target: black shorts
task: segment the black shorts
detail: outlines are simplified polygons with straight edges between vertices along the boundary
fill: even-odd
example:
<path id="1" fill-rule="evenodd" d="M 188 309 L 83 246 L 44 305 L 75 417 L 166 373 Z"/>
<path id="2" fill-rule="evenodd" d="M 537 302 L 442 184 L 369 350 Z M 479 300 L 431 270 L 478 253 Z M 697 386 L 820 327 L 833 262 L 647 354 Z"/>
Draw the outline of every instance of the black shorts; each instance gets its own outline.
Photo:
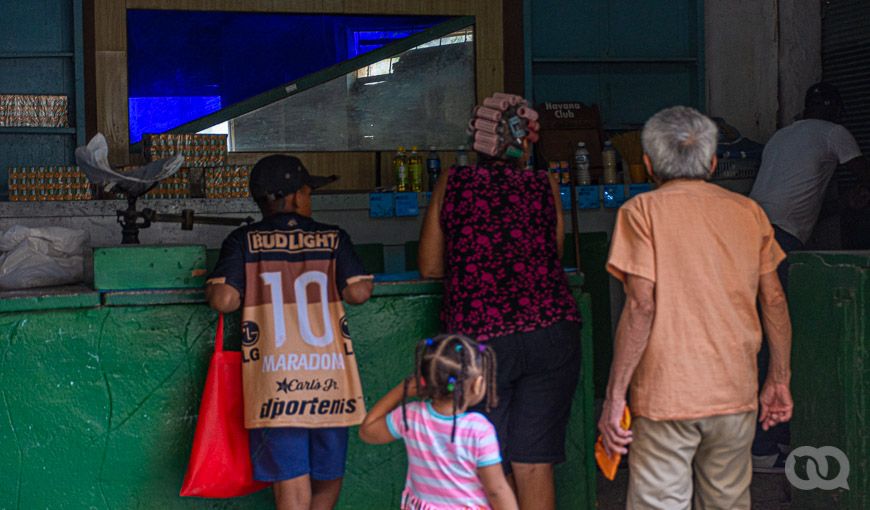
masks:
<path id="1" fill-rule="evenodd" d="M 484 401 L 473 409 L 487 415 L 496 428 L 503 458 L 507 469 L 510 462 L 529 463 L 558 463 L 565 460 L 565 440 L 571 405 L 578 381 L 581 362 L 581 348 L 580 323 L 563 321 L 543 329 L 526 333 L 517 333 L 493 338 L 485 343 L 495 350 L 497 366 L 497 386 L 499 405 L 486 414 Z"/>

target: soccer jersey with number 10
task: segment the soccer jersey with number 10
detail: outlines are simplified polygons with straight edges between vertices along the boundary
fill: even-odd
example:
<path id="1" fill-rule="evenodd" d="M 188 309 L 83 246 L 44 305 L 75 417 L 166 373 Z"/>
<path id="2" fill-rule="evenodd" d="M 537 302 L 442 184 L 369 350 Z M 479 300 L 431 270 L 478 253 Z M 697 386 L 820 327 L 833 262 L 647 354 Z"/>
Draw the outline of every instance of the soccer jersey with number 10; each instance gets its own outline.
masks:
<path id="1" fill-rule="evenodd" d="M 362 423 L 365 412 L 359 375 L 340 294 L 343 288 L 365 274 L 361 263 L 354 253 L 349 236 L 337 227 L 318 223 L 309 218 L 293 214 L 279 214 L 234 231 L 224 242 L 217 266 L 208 283 L 226 283 L 236 288 L 242 296 L 242 340 L 245 423 L 246 428 L 281 427 L 289 426 L 310 428 L 348 426 Z"/>

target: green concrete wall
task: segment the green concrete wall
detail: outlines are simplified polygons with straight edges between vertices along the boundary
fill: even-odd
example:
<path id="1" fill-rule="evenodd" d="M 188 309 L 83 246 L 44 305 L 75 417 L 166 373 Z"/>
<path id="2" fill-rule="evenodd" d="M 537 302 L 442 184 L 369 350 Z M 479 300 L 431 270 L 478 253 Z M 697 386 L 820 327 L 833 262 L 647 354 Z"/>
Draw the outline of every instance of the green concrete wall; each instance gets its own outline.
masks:
<path id="1" fill-rule="evenodd" d="M 795 410 L 791 426 L 793 447 L 806 446 L 816 447 L 833 446 L 844 452 L 849 460 L 848 488 L 800 490 L 792 487 L 792 506 L 802 510 L 867 510 L 870 506 L 870 398 L 870 278 L 870 251 L 857 252 L 804 252 L 790 255 L 788 298 L 793 328 L 792 365 L 792 388 Z M 796 457 L 795 471 L 801 479 L 808 480 L 812 474 L 828 480 L 834 479 L 841 471 L 837 461 L 829 461 L 827 473 L 809 462 L 809 457 Z"/>
<path id="2" fill-rule="evenodd" d="M 196 303 L 1 312 L 0 322 L 0 509 L 67 508 L 162 508 L 272 508 L 271 491 L 231 500 L 196 500 L 177 497 L 191 445 L 200 395 L 211 350 L 216 315 L 203 304 Z M 378 285 L 375 297 L 362 306 L 349 309 L 349 321 L 369 406 L 411 369 L 415 340 L 438 331 L 437 312 L 441 301 L 440 286 L 432 284 L 408 285 Z M 347 472 L 339 508 L 372 509 L 396 508 L 405 477 L 405 455 L 401 442 L 385 446 L 362 445 L 352 433 Z M 591 373 L 587 369 L 575 400 L 568 442 L 570 459 L 558 469 L 560 508 L 592 508 L 594 504 L 594 475 L 591 452 L 592 436 Z M 237 317 L 229 317 L 227 348 L 238 348 Z M 578 295 L 585 313 L 589 314 L 589 297 Z M 584 346 L 592 346 L 589 327 L 583 333 Z"/>

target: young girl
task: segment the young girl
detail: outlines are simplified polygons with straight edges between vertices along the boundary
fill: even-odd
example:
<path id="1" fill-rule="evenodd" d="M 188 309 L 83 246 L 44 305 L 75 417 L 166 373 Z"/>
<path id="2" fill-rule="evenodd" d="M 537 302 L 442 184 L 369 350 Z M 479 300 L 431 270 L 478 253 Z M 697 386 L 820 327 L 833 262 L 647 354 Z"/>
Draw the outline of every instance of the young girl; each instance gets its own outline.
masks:
<path id="1" fill-rule="evenodd" d="M 488 392 L 487 408 L 497 404 L 495 392 L 495 359 L 491 349 L 460 335 L 443 335 L 432 339 L 420 340 L 416 350 L 416 374 L 393 389 L 372 407 L 360 429 L 361 440 L 373 444 L 384 444 L 399 439 L 404 439 L 408 456 L 408 472 L 401 505 L 402 510 L 447 510 L 474 509 L 515 510 L 519 507 L 503 473 L 499 447 L 494 427 L 484 416 L 466 409 L 482 401 Z M 407 397 L 419 396 L 422 400 L 406 403 Z"/>

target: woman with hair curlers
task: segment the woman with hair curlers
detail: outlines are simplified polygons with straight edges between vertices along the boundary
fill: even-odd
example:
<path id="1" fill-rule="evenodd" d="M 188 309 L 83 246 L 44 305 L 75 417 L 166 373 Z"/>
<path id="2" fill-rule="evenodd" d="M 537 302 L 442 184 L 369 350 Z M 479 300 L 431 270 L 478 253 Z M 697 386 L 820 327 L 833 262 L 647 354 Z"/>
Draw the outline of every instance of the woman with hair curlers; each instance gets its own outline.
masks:
<path id="1" fill-rule="evenodd" d="M 531 143 L 538 139 L 538 114 L 519 96 L 497 93 L 474 108 L 468 131 L 479 160 L 475 166 L 453 166 L 438 179 L 425 217 L 419 247 L 419 267 L 424 278 L 444 278 L 444 304 L 441 315 L 445 333 L 468 335 L 492 348 L 498 359 L 496 387 L 500 403 L 489 410 L 478 408 L 495 426 L 501 444 L 504 470 L 511 474 L 521 509 L 555 509 L 553 465 L 565 460 L 565 433 L 580 366 L 580 317 L 560 262 L 564 232 L 558 185 L 544 170 L 525 169 Z"/>

